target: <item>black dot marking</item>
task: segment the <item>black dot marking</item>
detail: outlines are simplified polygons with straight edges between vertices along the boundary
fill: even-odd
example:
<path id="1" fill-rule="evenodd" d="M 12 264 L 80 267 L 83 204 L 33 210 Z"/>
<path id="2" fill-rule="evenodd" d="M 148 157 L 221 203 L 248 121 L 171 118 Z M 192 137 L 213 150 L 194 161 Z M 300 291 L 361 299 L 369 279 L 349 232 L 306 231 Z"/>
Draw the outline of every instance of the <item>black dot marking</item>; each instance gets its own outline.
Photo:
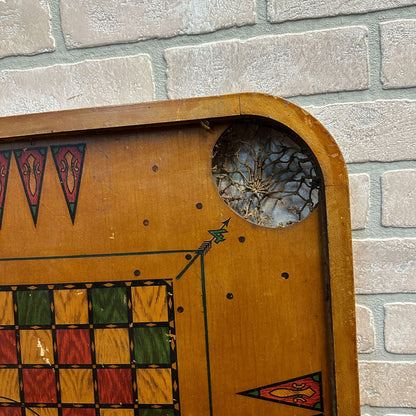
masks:
<path id="1" fill-rule="evenodd" d="M 187 259 L 185 260 L 191 260 L 192 256 L 190 254 L 186 254 L 185 258 Z"/>
<path id="2" fill-rule="evenodd" d="M 234 295 L 233 297 L 233 293 L 229 292 L 230 293 L 227 293 L 226 297 L 228 297 L 226 298 L 230 300 L 233 299 Z"/>
<path id="3" fill-rule="evenodd" d="M 149 224 L 149 220 L 145 219 L 143 222 L 144 227 L 145 226 L 148 226 Z"/>
<path id="4" fill-rule="evenodd" d="M 245 237 L 244 236 L 240 236 L 238 239 L 240 243 L 244 243 L 245 241 Z"/>
<path id="5" fill-rule="evenodd" d="M 152 167 L 153 172 L 157 172 L 159 168 L 157 167 L 159 166 L 155 165 Z"/>
<path id="6" fill-rule="evenodd" d="M 196 208 L 198 209 L 202 209 L 203 207 L 202 202 L 201 204 L 200 202 L 196 204 Z"/>
<path id="7" fill-rule="evenodd" d="M 184 312 L 184 308 L 181 306 L 180 305 L 177 309 L 178 314 L 179 313 L 183 313 Z"/>
<path id="8" fill-rule="evenodd" d="M 135 269 L 134 274 L 136 277 L 140 276 L 141 273 L 140 270 L 136 270 Z"/>
<path id="9" fill-rule="evenodd" d="M 281 274 L 282 278 L 287 279 L 289 278 L 289 273 L 285 272 L 284 272 Z"/>

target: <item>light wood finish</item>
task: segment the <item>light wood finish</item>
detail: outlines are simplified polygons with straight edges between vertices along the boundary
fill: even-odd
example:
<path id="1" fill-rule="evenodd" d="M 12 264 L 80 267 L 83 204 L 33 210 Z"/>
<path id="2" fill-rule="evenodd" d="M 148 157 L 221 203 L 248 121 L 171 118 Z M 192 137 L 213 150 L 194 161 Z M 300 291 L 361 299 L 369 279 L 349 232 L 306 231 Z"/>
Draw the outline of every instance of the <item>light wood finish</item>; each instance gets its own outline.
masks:
<path id="1" fill-rule="evenodd" d="M 55 320 L 56 324 L 70 324 L 74 325 L 79 324 L 86 324 L 89 322 L 88 317 L 88 306 L 87 293 L 85 289 L 69 289 L 65 290 L 55 291 L 54 295 L 55 313 Z"/>
<path id="2" fill-rule="evenodd" d="M 113 328 L 111 329 L 95 329 L 94 331 L 96 350 L 96 360 L 97 364 L 122 364 L 130 362 L 130 355 L 128 329 L 124 328 Z"/>
<path id="3" fill-rule="evenodd" d="M 164 404 L 168 404 L 172 403 L 171 371 L 170 369 L 138 369 L 137 372 L 138 397 L 138 401 L 143 404 L 151 404 L 155 403 Z"/>
<path id="4" fill-rule="evenodd" d="M 134 410 L 132 409 L 101 409 L 100 412 L 100 416 L 134 416 Z"/>
<path id="5" fill-rule="evenodd" d="M 12 293 L 8 292 L 1 293 L 0 291 L 0 306 L 1 304 L 0 313 L 0 325 L 12 325 L 14 322 L 13 301 L 12 297 Z"/>
<path id="6" fill-rule="evenodd" d="M 181 415 L 250 416 L 265 415 L 294 416 L 311 415 L 310 410 L 242 396 L 235 393 L 321 371 L 323 379 L 324 415 L 359 416 L 359 407 L 354 302 L 347 171 L 339 149 L 328 133 L 314 118 L 298 107 L 284 100 L 257 94 L 241 95 L 163 102 L 12 117 L 0 119 L 1 150 L 65 143 L 88 143 L 75 223 L 71 222 L 51 154 L 48 149 L 37 227 L 33 223 L 14 158 L 11 163 L 2 227 L 0 231 L 1 259 L 11 259 L 0 263 L 1 284 L 40 284 L 166 278 L 174 279 L 174 302 L 184 310 L 175 317 Z M 270 229 L 251 224 L 230 210 L 219 197 L 211 173 L 212 149 L 217 139 L 237 116 L 258 116 L 260 120 L 276 121 L 291 128 L 309 145 L 320 165 L 324 181 L 325 198 L 308 218 L 297 224 L 281 229 Z M 138 394 L 146 401 L 172 399 L 168 389 L 162 393 L 150 387 L 154 382 L 169 383 L 168 369 L 137 369 Z M 230 216 L 226 241 L 212 247 L 205 257 L 203 267 L 199 258 L 179 280 L 175 278 L 186 265 L 185 251 L 191 252 L 211 236 L 207 231 L 218 228 Z M 156 316 L 160 310 L 159 294 L 151 293 L 144 309 L 134 304 L 136 319 L 148 306 Z M 185 252 L 109 257 L 109 253 L 139 253 L 178 250 Z M 20 261 L 16 258 L 76 256 L 63 258 Z M 200 120 L 209 120 L 209 130 L 202 126 Z M 289 273 L 289 279 L 282 279 L 283 272 Z M 134 277 L 134 270 L 140 270 L 140 276 Z M 98 254 L 105 257 L 82 257 Z M 244 244 L 237 239 L 245 236 Z"/>
<path id="7" fill-rule="evenodd" d="M 136 287 L 132 288 L 133 317 L 133 321 L 138 322 L 153 322 L 168 321 L 167 308 L 167 298 L 166 287 L 162 286 L 150 286 L 148 287 L 145 286 L 141 287 Z"/>
<path id="8" fill-rule="evenodd" d="M 19 401 L 20 399 L 18 384 L 19 383 L 18 374 L 18 369 L 0 369 L 0 377 L 3 382 L 0 388 L 0 394 L 1 396 L 9 398 L 10 400 Z"/>
<path id="9" fill-rule="evenodd" d="M 60 375 L 61 395 L 63 403 L 94 403 L 94 392 L 92 371 L 88 369 L 60 369 Z"/>
<path id="10" fill-rule="evenodd" d="M 53 351 L 52 334 L 50 330 L 43 330 L 40 329 L 36 330 L 22 330 L 20 333 L 21 355 L 23 364 L 45 364 L 52 365 L 54 362 Z"/>
<path id="11" fill-rule="evenodd" d="M 46 408 L 36 408 L 36 412 L 40 415 L 38 416 L 58 416 L 58 409 Z"/>

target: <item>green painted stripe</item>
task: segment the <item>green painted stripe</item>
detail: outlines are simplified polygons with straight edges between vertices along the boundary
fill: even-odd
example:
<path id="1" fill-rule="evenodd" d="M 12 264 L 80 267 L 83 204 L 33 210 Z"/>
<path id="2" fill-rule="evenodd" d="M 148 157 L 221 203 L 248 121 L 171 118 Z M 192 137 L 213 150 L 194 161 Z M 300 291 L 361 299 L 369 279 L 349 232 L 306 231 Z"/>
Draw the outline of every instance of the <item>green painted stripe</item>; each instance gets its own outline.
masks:
<path id="1" fill-rule="evenodd" d="M 205 338 L 206 352 L 207 370 L 208 386 L 209 400 L 210 412 L 210 416 L 213 416 L 212 395 L 211 379 L 210 366 L 209 346 L 208 325 L 207 315 L 206 294 L 205 276 L 204 265 L 204 255 L 200 255 L 201 261 L 200 260 L 201 268 L 201 280 L 202 294 L 203 308 L 204 318 Z"/>
<path id="2" fill-rule="evenodd" d="M 179 280 L 186 272 L 195 261 L 195 260 L 202 254 L 198 252 L 189 262 L 181 272 L 177 275 L 176 280 Z"/>
<path id="3" fill-rule="evenodd" d="M 186 253 L 193 253 L 196 251 L 193 249 L 189 250 L 173 250 L 161 251 L 139 252 L 116 253 L 94 254 L 77 255 L 57 256 L 51 256 L 29 257 L 0 258 L 0 262 L 15 261 L 23 261 L 46 260 L 73 259 L 90 258 L 116 257 L 131 256 L 150 255 L 163 254 Z"/>

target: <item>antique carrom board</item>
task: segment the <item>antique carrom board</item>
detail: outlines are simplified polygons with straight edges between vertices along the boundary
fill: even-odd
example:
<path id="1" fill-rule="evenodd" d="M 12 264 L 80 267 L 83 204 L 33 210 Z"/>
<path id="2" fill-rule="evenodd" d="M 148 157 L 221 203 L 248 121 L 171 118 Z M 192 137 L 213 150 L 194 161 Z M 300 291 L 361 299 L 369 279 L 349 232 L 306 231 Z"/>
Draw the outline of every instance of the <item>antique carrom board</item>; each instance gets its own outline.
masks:
<path id="1" fill-rule="evenodd" d="M 282 99 L 255 94 L 237 95 L 0 118 L 0 416 L 259 416 L 359 416 L 359 410 L 347 172 L 340 151 L 326 130 L 304 110 Z"/>

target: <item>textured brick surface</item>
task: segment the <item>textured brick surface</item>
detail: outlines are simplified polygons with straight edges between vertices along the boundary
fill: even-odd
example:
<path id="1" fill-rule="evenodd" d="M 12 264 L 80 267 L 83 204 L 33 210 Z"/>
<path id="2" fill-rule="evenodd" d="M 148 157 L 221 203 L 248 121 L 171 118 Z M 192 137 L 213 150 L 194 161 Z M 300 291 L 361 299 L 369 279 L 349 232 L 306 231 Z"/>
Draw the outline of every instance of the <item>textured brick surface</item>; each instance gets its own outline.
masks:
<path id="1" fill-rule="evenodd" d="M 369 195 L 370 179 L 369 175 L 365 174 L 353 174 L 349 176 L 350 195 L 351 217 L 351 225 L 353 230 L 365 229 L 368 217 L 369 207 Z"/>
<path id="2" fill-rule="evenodd" d="M 136 1 L 90 0 L 60 0 L 62 26 L 67 47 L 74 48 L 116 43 L 133 42 L 151 38 L 166 38 L 178 35 L 212 32 L 224 28 L 249 24 L 254 24 L 256 20 L 255 7 L 255 0 L 242 1 L 238 0 L 175 1 L 171 0 L 165 1 L 156 0 Z"/>
<path id="3" fill-rule="evenodd" d="M 382 223 L 384 226 L 403 227 L 416 227 L 416 170 L 412 169 L 404 170 L 389 171 L 384 173 L 381 178 L 382 190 Z"/>
<path id="4" fill-rule="evenodd" d="M 316 117 L 331 133 L 340 147 L 347 162 L 385 161 L 408 160 L 416 160 L 416 148 L 414 139 L 416 135 L 416 101 L 396 100 L 380 101 L 371 102 L 336 104 L 320 107 L 305 107 L 308 111 Z"/>
<path id="5" fill-rule="evenodd" d="M 416 20 L 397 20 L 380 24 L 381 34 L 382 64 L 382 80 L 384 88 L 416 87 Z"/>
<path id="6" fill-rule="evenodd" d="M 389 304 L 385 304 L 385 327 L 384 331 L 385 339 L 385 346 L 386 350 L 392 353 L 405 354 L 416 354 L 416 303 L 391 303 Z"/>
<path id="7" fill-rule="evenodd" d="M 82 62 L 77 64 L 59 65 L 28 70 L 5 71 L 0 73 L 0 116 L 27 113 L 32 113 L 86 107 L 133 103 L 140 101 L 148 101 L 154 99 L 154 88 L 150 61 L 148 55 L 139 55 L 135 56 Z"/>
<path id="8" fill-rule="evenodd" d="M 416 4 L 416 0 L 354 0 L 350 1 L 340 0 L 275 0 L 268 0 L 268 16 L 270 21 L 275 22 L 280 22 L 288 20 L 296 20 L 306 18 L 313 18 L 329 16 L 365 13 L 372 11 L 387 9 Z"/>
<path id="9" fill-rule="evenodd" d="M 361 405 L 392 407 L 416 407 L 416 362 L 361 362 L 359 366 L 360 372 L 360 387 Z"/>
<path id="10" fill-rule="evenodd" d="M 359 90 L 368 88 L 369 82 L 367 48 L 367 29 L 363 27 L 348 27 L 338 29 L 274 36 L 257 37 L 246 41 L 233 40 L 186 47 L 168 49 L 164 54 L 168 64 L 168 93 L 171 98 L 178 98 L 239 92 L 243 91 L 264 92 L 281 96 L 289 96 L 304 95 L 334 91 Z"/>
<path id="11" fill-rule="evenodd" d="M 370 353 L 374 351 L 375 345 L 375 339 L 374 322 L 372 313 L 370 309 L 364 306 L 358 305 L 356 307 L 357 333 L 357 348 L 359 353 Z"/>
<path id="12" fill-rule="evenodd" d="M 51 34 L 50 17 L 50 13 L 48 4 L 46 0 L 0 0 L 0 57 L 15 55 L 31 55 L 55 50 L 55 42 Z"/>
<path id="13" fill-rule="evenodd" d="M 374 240 L 355 240 L 353 244 L 355 285 L 357 293 L 392 293 L 405 292 L 416 293 L 416 239 L 396 239 Z"/>

